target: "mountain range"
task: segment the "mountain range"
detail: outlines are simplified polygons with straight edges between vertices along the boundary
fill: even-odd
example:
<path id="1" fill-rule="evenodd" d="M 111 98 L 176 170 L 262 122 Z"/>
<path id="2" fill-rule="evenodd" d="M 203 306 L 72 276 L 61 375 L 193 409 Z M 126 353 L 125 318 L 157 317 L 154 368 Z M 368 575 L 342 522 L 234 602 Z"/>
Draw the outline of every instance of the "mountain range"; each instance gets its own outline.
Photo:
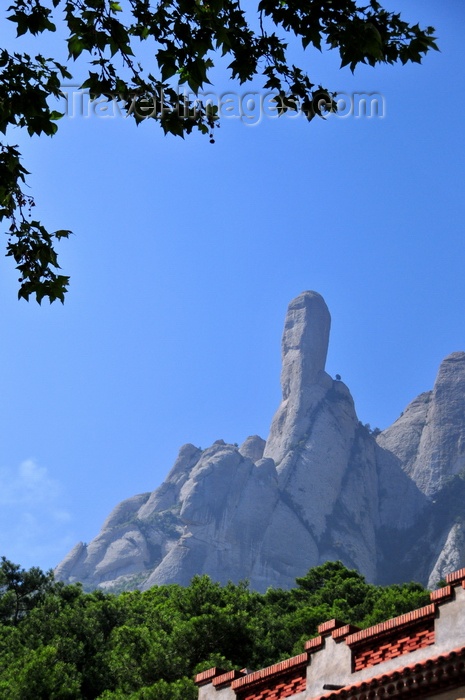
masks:
<path id="1" fill-rule="evenodd" d="M 325 372 L 331 321 L 325 301 L 317 292 L 307 291 L 295 298 L 288 307 L 282 341 L 281 402 L 273 418 L 267 441 L 254 434 L 238 447 L 220 440 L 203 450 L 191 444 L 184 445 L 164 482 L 153 492 L 136 495 L 118 504 L 106 519 L 99 534 L 88 544 L 78 543 L 55 570 L 56 579 L 68 582 L 81 581 L 86 589 L 99 588 L 115 591 L 148 588 L 155 584 L 176 583 L 187 585 L 195 574 L 207 574 L 219 582 L 248 580 L 253 589 L 264 592 L 269 586 L 289 588 L 312 567 L 329 560 L 339 560 L 364 574 L 368 581 L 381 584 L 416 580 L 432 587 L 448 573 L 465 565 L 465 352 L 453 352 L 441 362 L 433 389 L 417 396 L 390 427 L 382 431 L 372 431 L 358 420 L 350 390 L 337 375 L 334 379 Z"/>

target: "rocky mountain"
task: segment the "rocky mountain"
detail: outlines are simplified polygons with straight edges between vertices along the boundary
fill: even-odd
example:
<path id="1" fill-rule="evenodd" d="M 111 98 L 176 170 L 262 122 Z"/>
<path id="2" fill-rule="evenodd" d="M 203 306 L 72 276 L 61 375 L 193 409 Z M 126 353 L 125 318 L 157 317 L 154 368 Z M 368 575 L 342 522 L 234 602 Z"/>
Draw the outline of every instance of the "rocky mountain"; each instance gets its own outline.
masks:
<path id="1" fill-rule="evenodd" d="M 185 444 L 164 483 L 153 492 L 134 496 L 116 506 L 91 544 L 78 543 L 56 569 L 57 578 L 66 582 L 81 581 L 85 587 L 121 590 L 175 582 L 187 585 L 194 574 L 206 573 L 219 582 L 248 578 L 253 589 L 264 591 L 270 586 L 289 588 L 306 570 L 327 560 L 339 559 L 362 572 L 370 582 L 385 583 L 414 579 L 432 585 L 450 571 L 465 566 L 465 352 L 452 353 L 441 364 L 433 390 L 418 396 L 391 427 L 376 436 L 359 422 L 348 386 L 324 372 L 330 332 L 330 314 L 322 297 L 315 292 L 304 292 L 289 304 L 282 341 L 282 401 L 274 417 L 267 441 L 252 435 L 239 448 L 219 440 L 206 450 Z"/>

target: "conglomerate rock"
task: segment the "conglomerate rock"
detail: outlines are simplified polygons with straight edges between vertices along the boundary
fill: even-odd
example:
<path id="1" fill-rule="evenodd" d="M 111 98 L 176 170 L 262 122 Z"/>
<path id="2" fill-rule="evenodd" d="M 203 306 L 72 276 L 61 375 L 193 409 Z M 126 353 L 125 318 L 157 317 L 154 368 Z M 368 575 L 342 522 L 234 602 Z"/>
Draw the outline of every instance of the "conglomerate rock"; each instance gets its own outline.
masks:
<path id="1" fill-rule="evenodd" d="M 448 572 L 465 565 L 465 382 L 465 352 L 453 353 L 442 362 L 433 390 L 418 396 L 391 427 L 376 436 L 359 422 L 348 386 L 325 373 L 331 318 L 323 298 L 315 292 L 304 292 L 289 304 L 282 341 L 282 400 L 274 417 L 267 442 L 255 434 L 238 447 L 219 440 L 206 450 L 185 444 L 165 481 L 154 492 L 132 497 L 117 505 L 105 522 L 99 535 L 88 545 L 77 544 L 56 569 L 56 578 L 69 582 L 82 581 L 86 588 L 128 589 L 166 583 L 188 584 L 193 575 L 206 573 L 219 582 L 248 580 L 253 588 L 262 592 L 271 586 L 288 588 L 311 567 L 336 558 L 364 573 L 369 580 L 380 583 L 416 579 L 432 585 Z"/>

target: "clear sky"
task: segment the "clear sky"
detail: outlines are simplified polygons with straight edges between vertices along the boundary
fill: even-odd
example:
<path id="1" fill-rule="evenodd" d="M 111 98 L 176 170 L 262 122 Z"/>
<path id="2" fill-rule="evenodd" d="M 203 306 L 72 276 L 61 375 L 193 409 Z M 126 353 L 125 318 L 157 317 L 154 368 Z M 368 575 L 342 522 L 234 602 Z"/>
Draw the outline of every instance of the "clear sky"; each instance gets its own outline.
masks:
<path id="1" fill-rule="evenodd" d="M 327 372 L 340 375 L 352 392 L 360 421 L 385 429 L 415 396 L 432 387 L 440 361 L 452 351 L 465 350 L 464 147 L 465 84 L 463 42 L 465 6 L 461 0 L 387 0 L 385 7 L 403 12 L 407 20 L 436 27 L 441 53 L 432 53 L 419 65 L 338 70 L 338 56 L 308 54 L 310 76 L 343 93 L 379 93 L 384 99 L 383 117 L 334 116 L 308 124 L 303 117 L 224 119 L 213 144 L 198 134 L 183 140 L 165 136 L 156 124 L 135 125 L 128 118 L 78 115 L 64 118 L 53 140 L 13 133 L 9 140 L 21 144 L 38 215 L 49 228 L 71 228 L 75 235 L 60 245 L 62 268 L 73 279 L 65 305 L 17 301 L 17 274 L 10 259 L 0 258 L 0 312 L 3 328 L 1 345 L 0 553 L 24 566 L 54 567 L 77 541 L 90 542 L 113 507 L 124 498 L 156 488 L 168 473 L 180 446 L 188 441 L 205 448 L 217 439 L 240 443 L 251 433 L 265 437 L 280 399 L 280 341 L 287 303 L 305 289 L 322 293 L 333 317 Z M 220 72 L 215 94 L 232 90 L 241 95 L 250 89 L 224 83 Z"/>

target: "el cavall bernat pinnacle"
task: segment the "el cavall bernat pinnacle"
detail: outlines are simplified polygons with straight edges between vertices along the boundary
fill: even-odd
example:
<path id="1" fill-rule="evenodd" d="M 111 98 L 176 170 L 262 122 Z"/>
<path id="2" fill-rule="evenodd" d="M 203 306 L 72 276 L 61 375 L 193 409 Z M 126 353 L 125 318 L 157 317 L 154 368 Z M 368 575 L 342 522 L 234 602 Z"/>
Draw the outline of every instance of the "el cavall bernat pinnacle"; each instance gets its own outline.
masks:
<path id="1" fill-rule="evenodd" d="M 220 583 L 248 579 L 252 588 L 262 592 L 271 586 L 289 588 L 311 568 L 328 560 L 341 560 L 346 566 L 358 569 L 371 582 L 386 583 L 418 580 L 431 587 L 448 573 L 465 565 L 465 352 L 453 352 L 441 363 L 433 389 L 415 398 L 391 426 L 375 436 L 359 422 L 349 387 L 325 372 L 331 320 L 325 301 L 318 293 L 307 290 L 290 302 L 286 315 L 282 340 L 282 400 L 272 420 L 268 439 L 253 435 L 238 447 L 219 440 L 205 450 L 185 444 L 163 483 L 153 492 L 133 496 L 118 504 L 106 519 L 99 534 L 87 545 L 79 542 L 56 568 L 57 579 L 69 582 L 81 581 L 85 587 L 118 590 L 135 588 L 146 589 L 155 584 L 176 583 L 187 585 L 195 574 L 207 574 Z"/>

